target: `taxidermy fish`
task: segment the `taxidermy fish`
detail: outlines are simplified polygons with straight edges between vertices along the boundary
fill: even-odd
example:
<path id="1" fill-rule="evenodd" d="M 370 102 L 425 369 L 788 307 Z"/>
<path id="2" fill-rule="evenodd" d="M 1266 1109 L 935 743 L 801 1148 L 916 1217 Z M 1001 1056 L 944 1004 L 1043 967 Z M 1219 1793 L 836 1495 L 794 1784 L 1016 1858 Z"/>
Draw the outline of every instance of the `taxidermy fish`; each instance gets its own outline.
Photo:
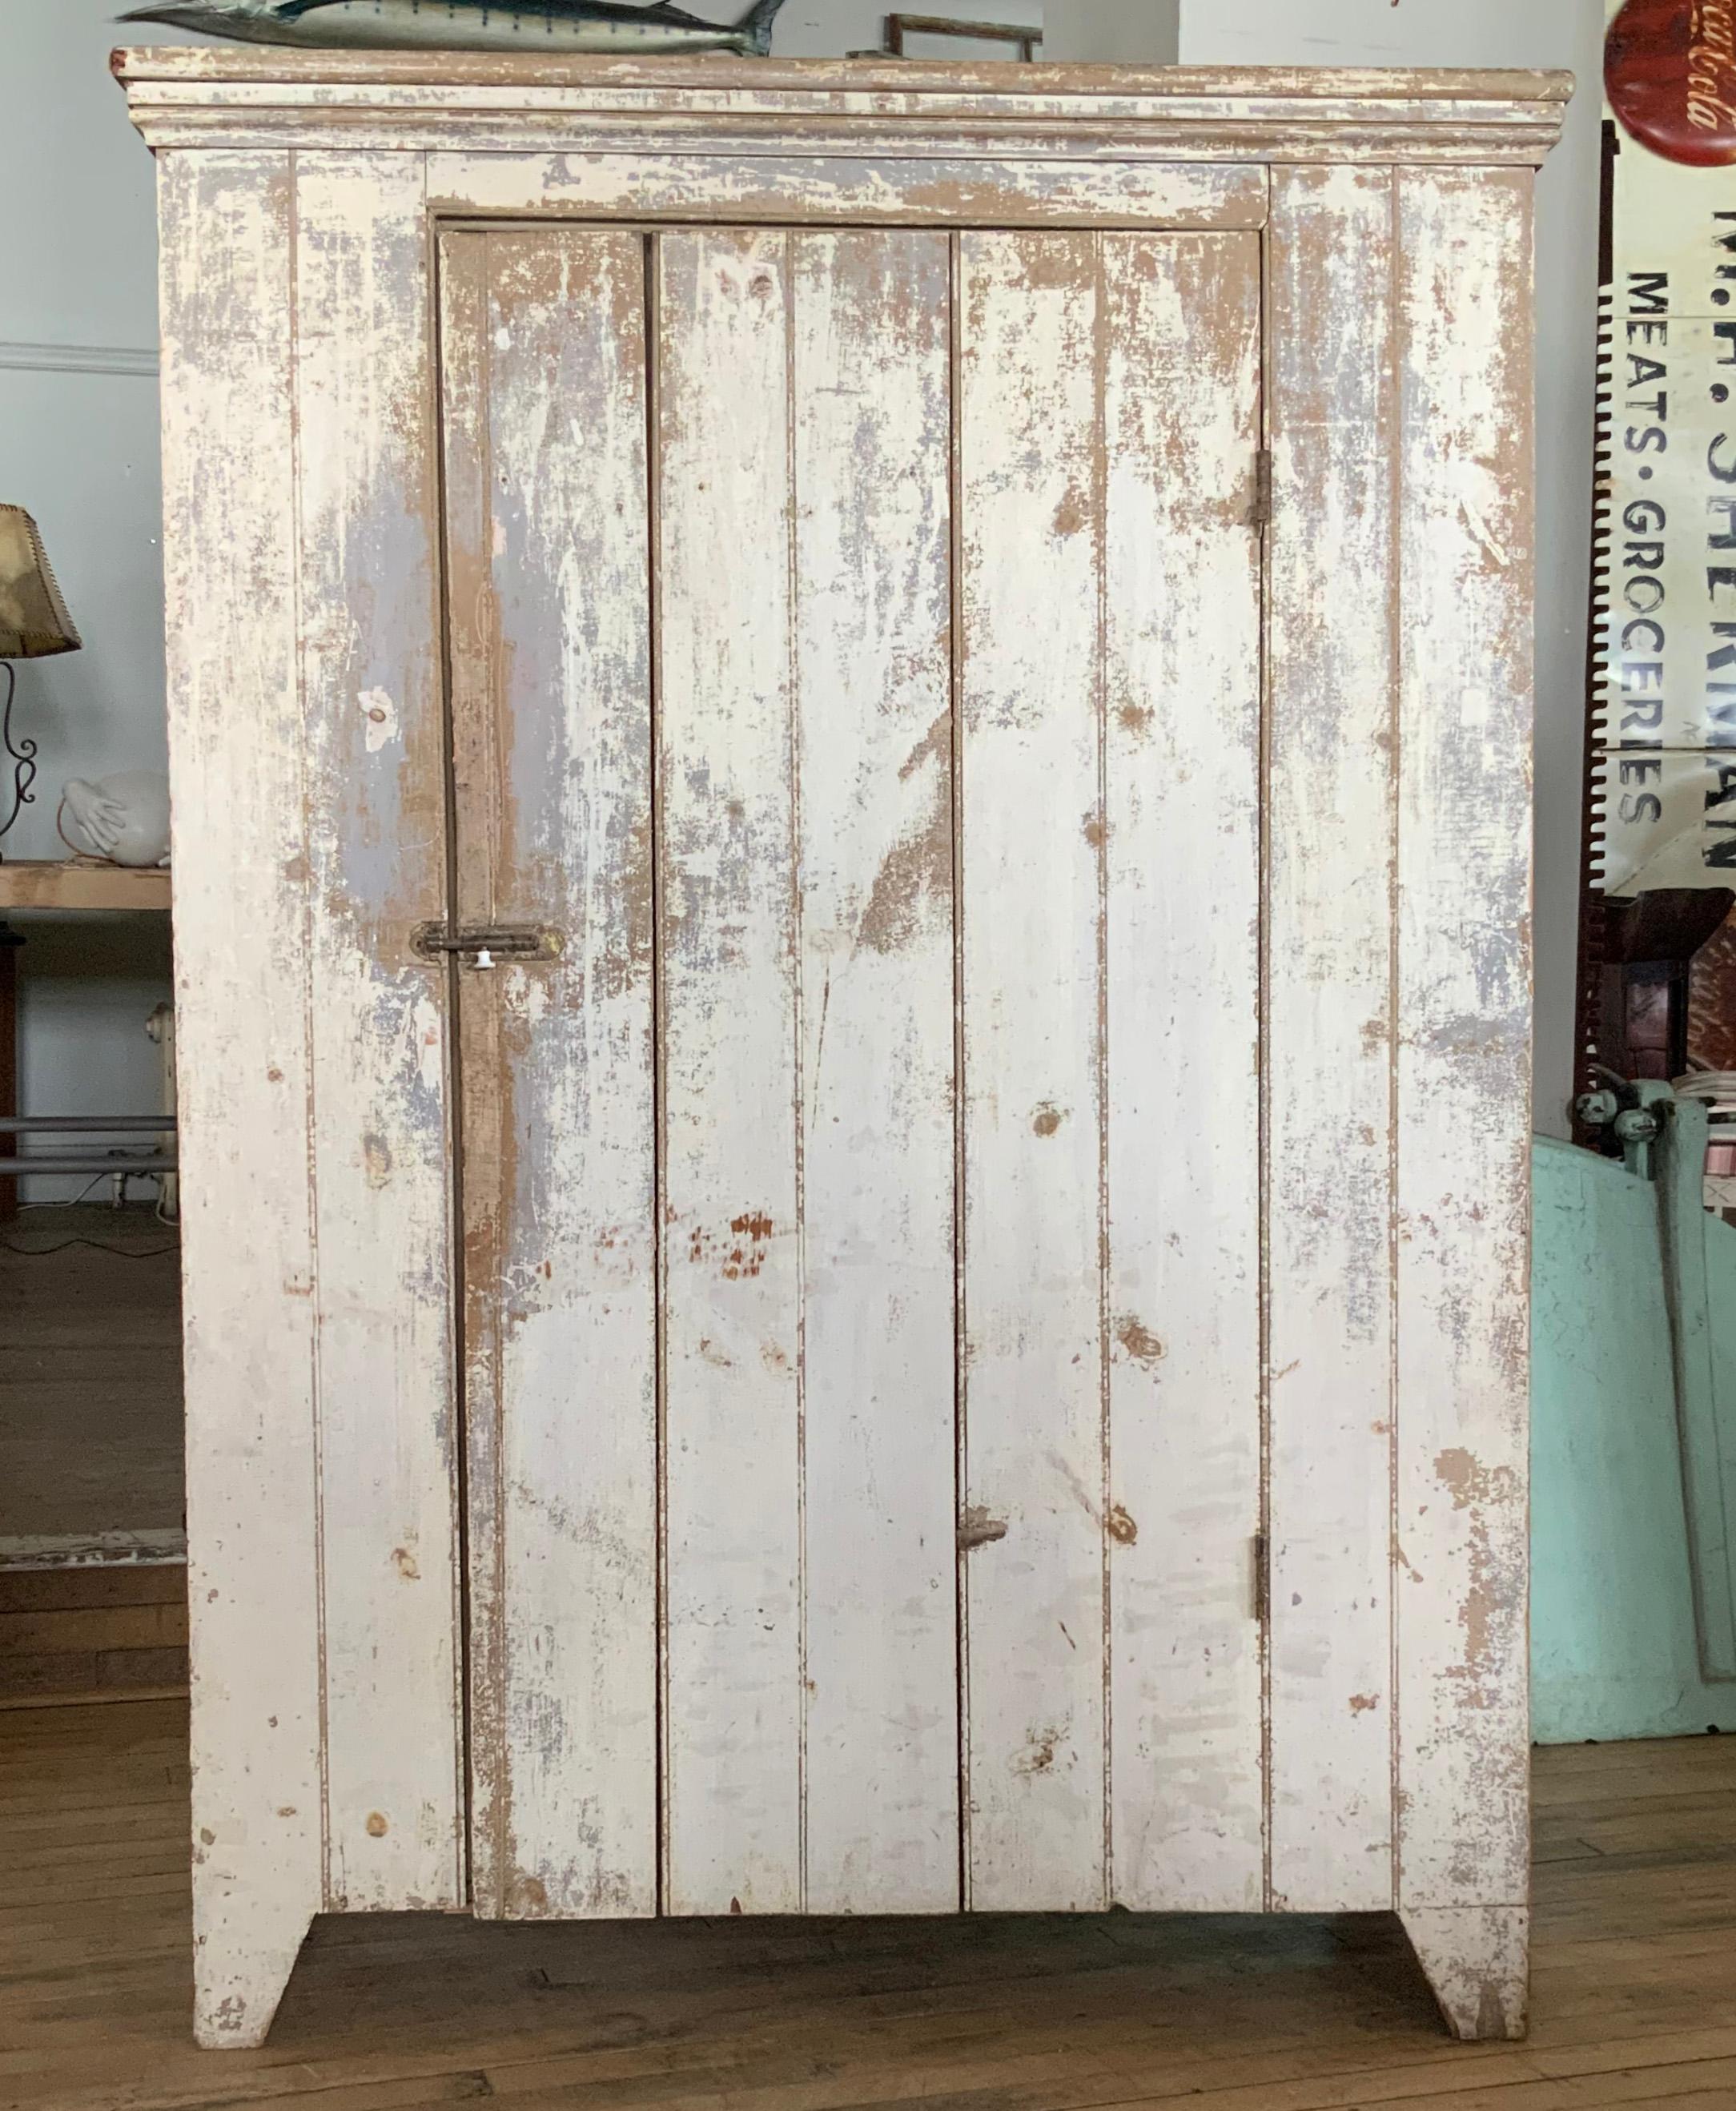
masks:
<path id="1" fill-rule="evenodd" d="M 732 25 L 706 22 L 665 0 L 648 6 L 614 6 L 604 0 L 162 0 L 162 4 L 138 7 L 117 18 L 123 22 L 163 24 L 242 40 L 308 47 L 466 50 L 501 53 L 605 53 L 623 57 L 713 50 L 764 57 L 768 52 L 773 23 L 785 0 L 759 0 Z"/>

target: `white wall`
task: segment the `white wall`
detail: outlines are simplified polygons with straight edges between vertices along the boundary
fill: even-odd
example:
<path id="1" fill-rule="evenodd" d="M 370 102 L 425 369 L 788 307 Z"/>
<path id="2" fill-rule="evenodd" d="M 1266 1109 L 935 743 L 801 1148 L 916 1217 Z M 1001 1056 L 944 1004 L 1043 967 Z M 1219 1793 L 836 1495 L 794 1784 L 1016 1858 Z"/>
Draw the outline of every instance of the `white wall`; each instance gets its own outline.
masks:
<path id="1" fill-rule="evenodd" d="M 1047 61 L 1130 64 L 1174 64 L 1177 60 L 1181 0 L 1049 0 L 1044 57 Z"/>
<path id="2" fill-rule="evenodd" d="M 1539 557 L 1536 932 L 1538 981 L 1537 1128 L 1564 1137 L 1571 1092 L 1584 720 L 1584 656 L 1591 490 L 1602 0 L 1181 0 L 1180 55 L 1182 63 L 1569 67 L 1580 79 L 1563 141 L 1540 172 L 1538 195 Z M 1144 14 L 1143 0 L 1122 0 L 1130 15 Z"/>
<path id="3" fill-rule="evenodd" d="M 4 0 L 4 122 L 0 124 L 0 194 L 11 202 L 0 229 L 0 497 L 34 513 L 85 646 L 82 652 L 19 666 L 16 729 L 39 741 L 37 798 L 0 847 L 16 858 L 58 856 L 54 808 L 65 778 L 163 763 L 163 688 L 156 411 L 154 204 L 152 160 L 134 132 L 106 61 L 116 38 L 115 0 Z M 158 1055 L 143 1029 L 146 1015 L 168 992 L 168 938 L 159 918 L 108 925 L 18 919 L 27 934 L 20 1014 L 21 1103 L 27 1112 L 152 1112 L 158 1106 Z M 83 1183 L 25 1183 L 25 1199 L 44 1200 Z"/>
<path id="4" fill-rule="evenodd" d="M 775 29 L 773 55 L 782 58 L 838 57 L 854 50 L 874 50 L 882 47 L 884 21 L 896 0 L 788 0 Z M 947 0 L 942 6 L 918 0 L 903 11 L 927 13 L 949 18 L 1042 27 L 1044 16 L 1043 0 Z M 1007 45 L 950 40 L 931 44 L 914 55 L 995 59 L 1010 56 Z M 741 14 L 745 6 L 725 0 L 684 0 L 691 11 L 722 20 Z M 1050 0 L 1050 7 L 1070 5 L 1072 0 Z"/>

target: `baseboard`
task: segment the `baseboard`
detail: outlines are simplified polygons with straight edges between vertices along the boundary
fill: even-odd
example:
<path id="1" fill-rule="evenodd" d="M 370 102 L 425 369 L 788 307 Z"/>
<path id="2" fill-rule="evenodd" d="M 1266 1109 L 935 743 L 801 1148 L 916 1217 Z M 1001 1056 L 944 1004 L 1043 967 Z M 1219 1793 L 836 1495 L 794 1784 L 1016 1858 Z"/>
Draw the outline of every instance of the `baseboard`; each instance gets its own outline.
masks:
<path id="1" fill-rule="evenodd" d="M 185 1565 L 187 1552 L 184 1531 L 165 1528 L 153 1531 L 116 1531 L 100 1533 L 0 1536 L 0 1573 L 16 1571 L 135 1565 Z"/>

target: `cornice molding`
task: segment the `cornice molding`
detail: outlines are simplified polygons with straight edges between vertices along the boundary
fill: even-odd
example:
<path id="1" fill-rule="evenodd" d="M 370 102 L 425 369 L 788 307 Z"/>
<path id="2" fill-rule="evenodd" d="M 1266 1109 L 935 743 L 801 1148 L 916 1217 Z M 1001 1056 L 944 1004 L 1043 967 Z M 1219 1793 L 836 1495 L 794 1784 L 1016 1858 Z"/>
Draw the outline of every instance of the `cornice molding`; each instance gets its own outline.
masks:
<path id="1" fill-rule="evenodd" d="M 112 60 L 139 130 L 152 148 L 252 147 L 882 157 L 1250 161 L 1389 162 L 1536 166 L 1558 138 L 1572 77 L 1557 73 L 1169 69 L 865 61 L 561 61 L 447 54 L 320 52 L 182 47 L 116 51 Z"/>

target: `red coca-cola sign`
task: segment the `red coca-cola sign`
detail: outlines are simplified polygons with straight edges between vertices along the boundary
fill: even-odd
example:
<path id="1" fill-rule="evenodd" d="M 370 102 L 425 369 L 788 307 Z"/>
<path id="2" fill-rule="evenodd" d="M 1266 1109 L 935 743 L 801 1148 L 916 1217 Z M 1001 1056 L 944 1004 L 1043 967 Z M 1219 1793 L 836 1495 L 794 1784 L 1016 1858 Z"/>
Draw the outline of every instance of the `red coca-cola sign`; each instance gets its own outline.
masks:
<path id="1" fill-rule="evenodd" d="M 1694 166 L 1736 164 L 1736 0 L 1627 0 L 1607 33 L 1605 55 L 1606 88 L 1611 107 L 1626 130 L 1641 143 L 1664 157 Z"/>

